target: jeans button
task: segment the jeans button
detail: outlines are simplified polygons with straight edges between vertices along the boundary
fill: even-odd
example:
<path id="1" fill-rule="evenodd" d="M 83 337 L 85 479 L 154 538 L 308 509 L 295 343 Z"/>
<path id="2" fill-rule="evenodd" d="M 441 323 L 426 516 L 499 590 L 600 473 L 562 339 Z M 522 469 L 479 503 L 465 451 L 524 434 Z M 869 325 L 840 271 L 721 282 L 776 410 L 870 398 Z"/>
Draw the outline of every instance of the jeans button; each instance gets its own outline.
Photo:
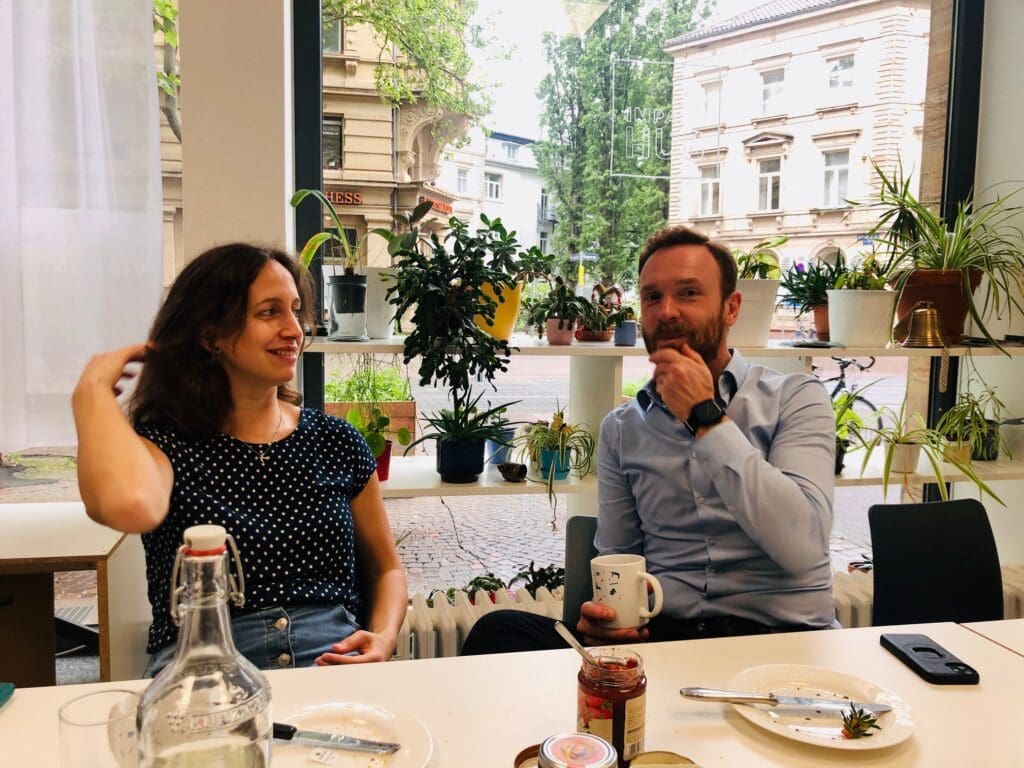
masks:
<path id="1" fill-rule="evenodd" d="M 281 617 L 276 621 L 274 625 L 276 629 L 281 630 L 288 626 L 288 618 Z"/>
<path id="2" fill-rule="evenodd" d="M 277 660 L 280 666 L 284 667 L 290 664 L 291 660 L 291 656 L 287 653 L 283 653 L 278 656 Z"/>

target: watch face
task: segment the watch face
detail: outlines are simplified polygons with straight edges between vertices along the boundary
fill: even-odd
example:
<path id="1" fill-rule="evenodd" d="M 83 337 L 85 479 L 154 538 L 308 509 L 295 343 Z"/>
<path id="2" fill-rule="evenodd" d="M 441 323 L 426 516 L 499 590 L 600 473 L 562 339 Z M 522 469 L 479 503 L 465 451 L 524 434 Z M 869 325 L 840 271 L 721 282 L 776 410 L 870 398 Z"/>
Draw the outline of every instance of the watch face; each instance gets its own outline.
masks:
<path id="1" fill-rule="evenodd" d="M 706 400 L 694 405 L 691 412 L 690 421 L 694 426 L 709 426 L 717 423 L 724 417 L 724 412 L 718 404 L 713 400 Z"/>

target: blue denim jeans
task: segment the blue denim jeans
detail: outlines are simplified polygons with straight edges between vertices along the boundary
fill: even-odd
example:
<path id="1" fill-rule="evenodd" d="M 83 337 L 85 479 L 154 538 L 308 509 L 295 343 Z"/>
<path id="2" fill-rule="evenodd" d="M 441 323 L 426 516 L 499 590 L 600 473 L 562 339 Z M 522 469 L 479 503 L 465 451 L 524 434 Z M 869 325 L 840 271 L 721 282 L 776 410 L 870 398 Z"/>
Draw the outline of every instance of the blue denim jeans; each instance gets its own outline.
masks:
<path id="1" fill-rule="evenodd" d="M 360 628 L 354 616 L 342 605 L 311 604 L 307 605 L 288 605 L 260 610 L 231 618 L 231 629 L 235 645 L 239 652 L 256 666 L 265 670 L 293 667 L 312 666 L 316 658 L 329 651 L 331 646 L 352 634 Z M 145 671 L 145 677 L 152 677 L 171 661 L 175 654 L 176 644 L 170 644 L 152 655 Z"/>

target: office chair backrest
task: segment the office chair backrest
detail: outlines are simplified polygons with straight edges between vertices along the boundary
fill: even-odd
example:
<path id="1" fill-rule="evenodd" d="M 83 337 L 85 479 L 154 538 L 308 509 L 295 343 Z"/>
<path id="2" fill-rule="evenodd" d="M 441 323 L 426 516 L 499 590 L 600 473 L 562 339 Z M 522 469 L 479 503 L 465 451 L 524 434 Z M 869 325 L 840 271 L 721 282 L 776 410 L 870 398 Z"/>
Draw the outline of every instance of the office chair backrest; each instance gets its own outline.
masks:
<path id="1" fill-rule="evenodd" d="M 872 622 L 875 626 L 916 622 L 994 620 L 1003 618 L 1002 582 L 998 555 L 990 524 L 983 506 L 977 499 L 957 499 L 948 501 L 872 506 L 868 512 L 873 549 L 874 593 Z"/>
<path id="2" fill-rule="evenodd" d="M 566 525 L 565 576 L 563 600 L 563 623 L 570 628 L 575 628 L 579 618 L 580 604 L 592 598 L 592 585 L 590 561 L 597 553 L 594 543 L 596 528 L 596 517 L 586 516 L 574 516 L 569 518 Z"/>

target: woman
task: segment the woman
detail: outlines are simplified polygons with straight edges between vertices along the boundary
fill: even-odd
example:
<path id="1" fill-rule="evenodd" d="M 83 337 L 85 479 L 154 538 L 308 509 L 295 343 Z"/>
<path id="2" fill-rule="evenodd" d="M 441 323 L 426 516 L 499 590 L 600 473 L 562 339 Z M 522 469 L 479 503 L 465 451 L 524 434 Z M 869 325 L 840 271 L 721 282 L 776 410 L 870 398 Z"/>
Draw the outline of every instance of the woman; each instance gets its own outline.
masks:
<path id="1" fill-rule="evenodd" d="M 174 283 L 153 325 L 149 342 L 97 355 L 87 364 L 71 398 L 79 437 L 78 472 L 81 494 L 90 518 L 120 531 L 142 533 L 153 616 L 148 647 L 152 674 L 173 658 L 176 630 L 168 614 L 171 567 L 185 527 L 203 523 L 221 524 L 236 538 L 247 584 L 244 610 L 233 609 L 232 628 L 237 648 L 261 668 L 370 662 L 390 659 L 408 602 L 406 581 L 387 520 L 372 453 L 358 432 L 346 422 L 300 406 L 301 396 L 289 387 L 304 340 L 303 325 L 312 324 L 312 296 L 308 277 L 286 253 L 236 243 L 208 250 L 185 268 Z M 116 400 L 127 363 L 145 362 L 126 418 Z M 356 616 L 365 616 L 365 630 L 359 627 Z"/>

